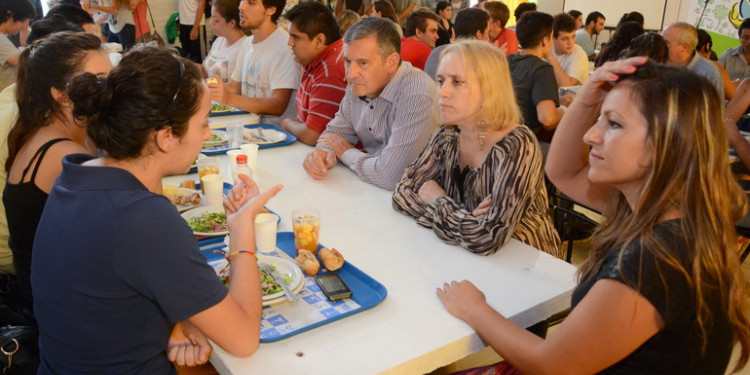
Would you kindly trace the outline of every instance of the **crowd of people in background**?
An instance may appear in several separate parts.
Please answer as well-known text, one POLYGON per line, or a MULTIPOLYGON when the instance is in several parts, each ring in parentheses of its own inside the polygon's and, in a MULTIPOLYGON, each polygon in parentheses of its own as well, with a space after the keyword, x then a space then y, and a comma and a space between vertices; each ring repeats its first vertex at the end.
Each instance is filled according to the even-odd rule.
POLYGON ((160 196, 162 176, 187 172, 209 134, 207 121, 212 102, 250 112, 296 136, 309 150, 300 163, 314 184, 340 164, 367 183, 392 192, 393 210, 410 217, 444 241, 479 255, 492 256, 513 238, 562 260, 566 256, 550 212, 550 193, 560 193, 603 213, 605 219, 594 233, 591 255, 580 268, 570 315, 547 340, 504 319, 470 281, 446 282, 436 292, 447 311, 469 324, 505 361, 470 373, 725 373, 734 347, 740 352, 735 369, 742 369, 750 358, 750 310, 738 256, 735 224, 746 214, 747 200, 731 171, 727 152, 730 144, 743 164, 750 168, 750 144, 742 136, 750 103, 750 18, 738 27, 739 45, 716 57, 709 34, 685 22, 674 22, 658 32, 646 30, 644 15, 634 12, 623 14, 606 44, 596 45, 608 19, 597 9, 549 15, 524 2, 512 10, 501 1, 363 0, 337 0, 332 9, 320 2, 273 0, 178 0, 181 57, 166 49, 140 45, 150 34, 147 0, 88 0, 55 6, 39 21, 37 8, 28 0, 0 0, 0 120, 3 194, 0 221, 0 271, 2 284, 0 324, 39 326, 40 373, 128 372, 171 373, 174 365, 205 364, 211 349, 208 339, 234 355, 249 356, 258 348, 261 305, 252 222, 280 185, 263 192, 245 175, 224 200, 229 226, 232 283, 227 290, 199 254, 197 241, 173 207, 160 196), (105 41, 120 43, 127 53, 114 65, 101 45, 105 41), (214 37, 204 57, 199 40, 207 22, 214 37), (20 35, 17 46, 7 36, 20 35), (153 262, 133 261, 148 256, 153 262))

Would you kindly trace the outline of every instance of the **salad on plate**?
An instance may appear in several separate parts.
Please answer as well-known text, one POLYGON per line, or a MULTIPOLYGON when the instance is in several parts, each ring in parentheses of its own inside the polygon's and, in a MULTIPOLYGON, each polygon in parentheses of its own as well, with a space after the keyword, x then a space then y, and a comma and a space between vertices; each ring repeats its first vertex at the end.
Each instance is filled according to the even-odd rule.
POLYGON ((210 233, 227 232, 227 220, 226 213, 222 212, 205 212, 197 216, 192 217, 188 220, 188 224, 194 232, 210 233))

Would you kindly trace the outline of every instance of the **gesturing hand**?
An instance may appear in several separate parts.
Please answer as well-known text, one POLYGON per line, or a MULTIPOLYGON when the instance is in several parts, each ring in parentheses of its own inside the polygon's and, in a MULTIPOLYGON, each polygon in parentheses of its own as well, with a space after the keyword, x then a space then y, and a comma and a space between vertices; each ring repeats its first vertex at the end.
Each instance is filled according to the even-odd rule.
POLYGON ((265 204, 277 193, 282 189, 282 185, 277 185, 261 193, 256 183, 248 176, 244 174, 239 174, 238 177, 241 181, 235 183, 234 187, 230 190, 223 202, 224 207, 227 214, 228 225, 231 227, 234 221, 240 220, 237 216, 252 216, 252 221, 258 213, 263 213, 265 204))

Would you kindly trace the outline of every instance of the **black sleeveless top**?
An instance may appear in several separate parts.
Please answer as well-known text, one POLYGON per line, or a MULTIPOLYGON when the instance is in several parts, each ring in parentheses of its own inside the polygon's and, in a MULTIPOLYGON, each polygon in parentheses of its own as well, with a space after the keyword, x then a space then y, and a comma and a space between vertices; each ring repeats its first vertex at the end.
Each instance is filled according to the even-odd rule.
POLYGON ((31 269, 32 249, 35 235, 48 195, 35 185, 35 179, 40 165, 48 149, 57 142, 71 139, 63 138, 55 138, 42 145, 30 160, 23 172, 19 184, 14 184, 7 182, 4 191, 2 200, 5 207, 10 237, 9 246, 13 253, 13 260, 19 284, 19 299, 22 306, 31 309, 32 305, 32 296, 30 278, 31 269), (23 182, 32 164, 34 167, 29 182, 23 182))
MULTIPOLYGON (((701 282, 708 286, 705 293, 706 304, 711 311, 713 321, 706 338, 707 342, 706 351, 702 351, 703 339, 696 328, 697 310, 693 302, 691 287, 688 279, 680 272, 642 247, 638 242, 627 248, 619 261, 619 248, 612 249, 605 256, 603 266, 596 275, 584 280, 573 292, 571 304, 573 310, 599 279, 614 279, 628 286, 640 278, 641 282, 637 292, 648 300, 659 313, 665 324, 664 328, 619 362, 599 373, 608 375, 623 374, 724 374, 728 366, 734 343, 731 323, 722 307, 721 295, 729 290, 720 290, 715 280, 706 276, 701 282)), ((694 254, 694 246, 686 241, 679 225, 680 219, 660 222, 652 229, 657 238, 685 269, 690 270, 694 254)))
POLYGON ((451 43, 451 37, 453 34, 454 26, 450 20, 448 20, 448 29, 444 28, 442 21, 441 19, 438 23, 438 38, 435 45, 436 47, 442 45, 451 43))

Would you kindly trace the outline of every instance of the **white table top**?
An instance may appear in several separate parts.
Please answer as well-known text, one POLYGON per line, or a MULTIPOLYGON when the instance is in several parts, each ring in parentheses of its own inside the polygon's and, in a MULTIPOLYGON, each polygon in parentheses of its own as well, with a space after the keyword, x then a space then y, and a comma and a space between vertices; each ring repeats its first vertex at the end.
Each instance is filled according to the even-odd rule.
POLYGON ((469 326, 447 313, 435 295, 435 289, 445 281, 469 279, 484 292, 492 306, 519 325, 530 326, 568 307, 575 283, 573 266, 517 241, 513 240, 495 254, 487 257, 475 255, 461 248, 443 243, 431 230, 418 226, 414 220, 392 210, 391 193, 363 182, 350 170, 341 164, 332 168, 325 180, 317 181, 308 176, 302 168, 302 160, 311 147, 296 143, 290 146, 261 150, 258 159, 259 179, 262 189, 280 182, 285 187, 267 206, 282 216, 279 231, 291 231, 291 213, 293 209, 310 207, 319 209, 322 217, 320 243, 337 248, 347 260, 383 284, 389 290, 386 299, 374 308, 275 343, 263 344, 251 358, 235 358, 216 346, 210 360, 221 374, 321 374, 325 373, 358 374, 415 374, 428 372, 481 350, 485 346, 469 326))

